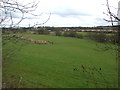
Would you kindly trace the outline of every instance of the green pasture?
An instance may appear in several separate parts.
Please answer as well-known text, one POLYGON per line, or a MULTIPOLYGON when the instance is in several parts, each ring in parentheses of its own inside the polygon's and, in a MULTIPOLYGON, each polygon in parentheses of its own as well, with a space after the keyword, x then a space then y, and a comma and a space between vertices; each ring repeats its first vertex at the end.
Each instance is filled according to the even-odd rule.
MULTIPOLYGON (((111 50, 104 51, 102 50, 106 45, 92 41, 83 39, 79 39, 68 37, 63 37, 47 35, 24 34, 23 34, 22 35, 23 37, 32 38, 32 39, 41 40, 51 41, 54 43, 52 44, 41 45, 19 40, 16 42, 12 39, 5 42, 9 42, 3 46, 3 87, 14 87, 21 88, 19 87, 25 88, 29 88, 27 87, 34 88, 89 88, 104 87, 102 88, 111 87, 117 87, 117 75, 116 68, 115 51, 111 50), (93 67, 97 69, 99 72, 92 70, 93 67), (85 66, 86 68, 84 71, 82 67, 80 66, 85 66), (14 54, 9 54, 10 50, 9 52, 10 49, 13 53, 14 54)), ((113 47, 115 46, 111 45, 109 46, 113 47)))

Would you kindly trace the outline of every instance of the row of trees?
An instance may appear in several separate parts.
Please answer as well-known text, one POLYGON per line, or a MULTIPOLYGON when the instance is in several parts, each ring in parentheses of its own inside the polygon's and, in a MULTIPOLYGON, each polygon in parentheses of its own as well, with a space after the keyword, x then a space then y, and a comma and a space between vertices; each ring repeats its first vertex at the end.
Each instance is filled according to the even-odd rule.
POLYGON ((101 32, 87 32, 89 33, 85 36, 83 36, 83 35, 78 33, 74 31, 64 32, 57 30, 55 33, 56 36, 60 36, 71 37, 82 39, 85 37, 88 37, 86 38, 92 40, 102 43, 110 43, 114 44, 118 43, 119 40, 116 34, 118 33, 112 33, 108 34, 101 32))
POLYGON ((83 37, 83 35, 82 34, 78 34, 74 31, 64 32, 57 30, 55 33, 56 36, 60 36, 71 37, 78 38, 82 39, 83 37))
POLYGON ((92 33, 89 32, 88 37, 89 39, 102 43, 110 43, 114 44, 118 43, 118 39, 116 35, 117 34, 108 34, 108 35, 104 33, 94 33, 90 32, 92 33))

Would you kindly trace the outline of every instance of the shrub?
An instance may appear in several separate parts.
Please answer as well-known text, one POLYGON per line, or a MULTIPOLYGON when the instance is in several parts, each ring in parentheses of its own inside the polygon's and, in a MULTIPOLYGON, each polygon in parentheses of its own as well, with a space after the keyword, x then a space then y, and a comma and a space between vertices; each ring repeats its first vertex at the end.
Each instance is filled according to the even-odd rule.
POLYGON ((58 30, 56 31, 55 32, 56 37, 57 36, 61 36, 63 34, 58 30))
POLYGON ((77 38, 83 39, 83 35, 81 34, 77 34, 76 37, 77 38))
POLYGON ((49 31, 41 29, 40 29, 36 32, 39 34, 49 34, 49 31))
POLYGON ((103 33, 98 33, 95 40, 99 42, 104 43, 107 41, 106 35, 103 33))
POLYGON ((107 40, 107 36, 103 33, 89 33, 88 36, 89 39, 94 40, 98 42, 105 43, 107 40))
POLYGON ((114 35, 107 36, 107 40, 109 44, 110 43, 114 44, 118 43, 119 40, 117 35, 116 34, 114 35))
POLYGON ((68 37, 69 36, 69 32, 65 32, 64 31, 63 36, 68 37))
POLYGON ((73 31, 70 31, 69 36, 72 37, 76 37, 77 35, 77 33, 73 31))

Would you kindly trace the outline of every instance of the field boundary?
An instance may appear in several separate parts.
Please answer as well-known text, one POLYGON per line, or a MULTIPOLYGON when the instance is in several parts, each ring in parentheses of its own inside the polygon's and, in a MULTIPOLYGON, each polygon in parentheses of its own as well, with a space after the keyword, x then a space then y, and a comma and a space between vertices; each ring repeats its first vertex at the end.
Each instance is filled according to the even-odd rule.
POLYGON ((30 39, 32 38, 27 38, 22 36, 14 35, 7 35, 10 37, 22 40, 27 41, 32 43, 41 45, 42 44, 53 44, 53 42, 51 41, 40 40, 30 39))

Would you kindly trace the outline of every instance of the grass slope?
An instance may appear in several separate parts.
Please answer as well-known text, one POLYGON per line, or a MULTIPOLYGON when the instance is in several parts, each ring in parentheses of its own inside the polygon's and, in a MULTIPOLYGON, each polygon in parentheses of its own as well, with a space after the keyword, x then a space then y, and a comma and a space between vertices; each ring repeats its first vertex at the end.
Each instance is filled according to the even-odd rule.
MULTIPOLYGON (((111 50, 105 51, 97 51, 98 47, 96 47, 96 42, 82 39, 78 39, 67 37, 61 37, 46 35, 23 34, 24 37, 27 37, 39 40, 43 40, 52 41, 55 43, 54 44, 40 45, 31 43, 27 43, 22 41, 19 41, 20 44, 17 45, 18 49, 21 43, 26 43, 19 51, 15 51, 15 55, 8 60, 9 61, 4 61, 4 63, 8 63, 3 67, 3 77, 4 87, 27 87, 36 88, 34 87, 41 88, 77 88, 94 87, 116 87, 117 84, 116 79, 117 81, 116 73, 115 68, 116 70, 115 57, 115 52, 111 50), (104 73, 104 77, 99 76, 99 74, 95 74, 99 79, 97 80, 98 82, 97 86, 91 81, 87 82, 90 77, 86 76, 88 75, 83 72, 81 65, 84 65, 88 67, 92 67, 101 68, 101 71, 103 75, 104 73), (104 78, 107 80, 108 85, 110 86, 107 86, 105 81, 104 80, 104 78), (74 68, 78 68, 80 70, 75 71, 74 72, 74 68)), ((8 51, 5 51, 6 46, 3 46, 3 54, 8 51)), ((103 44, 99 44, 101 48, 102 47, 104 46, 103 44)), ((11 47, 10 43, 7 47, 11 47)))

